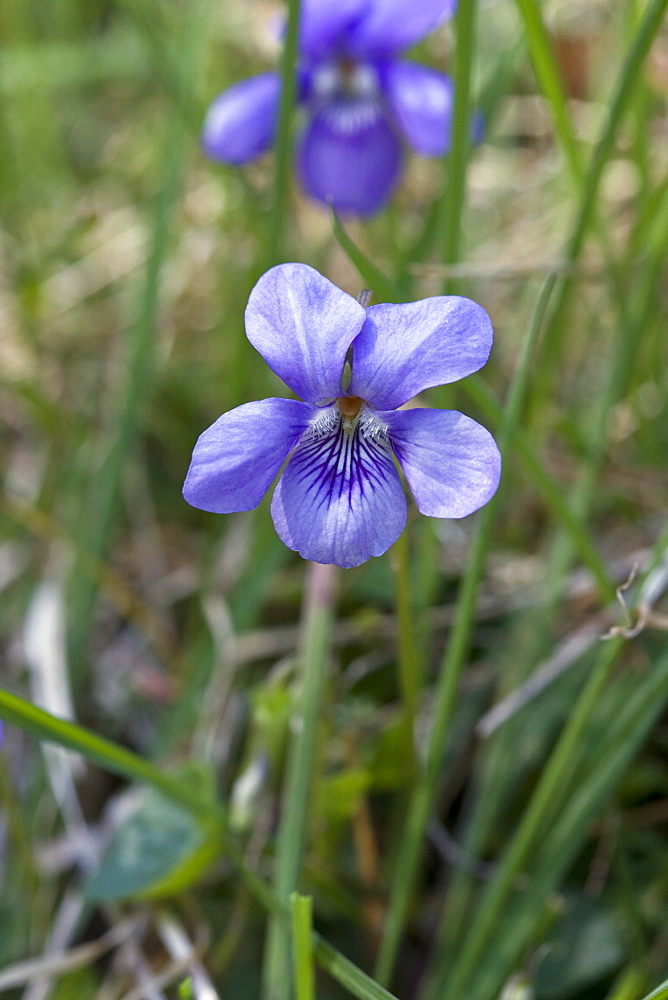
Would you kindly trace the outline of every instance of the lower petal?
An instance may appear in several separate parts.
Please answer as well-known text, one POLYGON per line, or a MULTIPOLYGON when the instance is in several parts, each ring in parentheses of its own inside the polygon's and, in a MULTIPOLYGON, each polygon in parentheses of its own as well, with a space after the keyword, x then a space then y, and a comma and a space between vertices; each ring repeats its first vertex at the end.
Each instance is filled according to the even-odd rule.
POLYGON ((296 445, 313 420, 315 407, 296 400, 272 398, 244 404, 223 415, 201 435, 196 444, 183 490, 185 501, 198 508, 215 513, 229 513, 252 509, 259 504, 289 453, 296 445))
POLYGON ((202 134, 202 146, 206 154, 212 159, 233 165, 241 165, 257 157, 269 147, 273 140, 278 114, 278 106, 280 94, 280 76, 276 73, 270 72, 247 79, 231 87, 219 95, 210 106, 205 119, 202 134))
POLYGON ((400 175, 402 156, 401 144, 377 102, 372 99, 340 99, 322 105, 309 120, 301 137, 298 152, 298 167, 303 187, 310 196, 331 206, 339 212, 366 215, 379 211, 390 197, 400 175))
POLYGON ((487 503, 495 493, 500 479, 501 461, 498 449, 490 433, 475 421, 457 411, 430 409, 412 409, 382 413, 378 416, 386 423, 392 445, 420 511, 427 516, 457 518, 466 516, 487 503))
POLYGON ((332 408, 322 414, 320 425, 314 424, 291 458, 275 489, 271 510, 277 532, 285 544, 306 559, 322 563, 333 563, 343 567, 357 566, 373 556, 380 556, 395 542, 406 523, 406 501, 388 442, 382 433, 377 433, 376 422, 366 423, 363 416, 350 434, 344 431, 339 412, 332 408))
POLYGON ((440 156, 446 153, 450 146, 451 124, 453 104, 453 86, 450 78, 424 66, 410 62, 394 61, 387 65, 383 80, 386 97, 394 115, 408 143, 419 154, 426 156, 440 156))

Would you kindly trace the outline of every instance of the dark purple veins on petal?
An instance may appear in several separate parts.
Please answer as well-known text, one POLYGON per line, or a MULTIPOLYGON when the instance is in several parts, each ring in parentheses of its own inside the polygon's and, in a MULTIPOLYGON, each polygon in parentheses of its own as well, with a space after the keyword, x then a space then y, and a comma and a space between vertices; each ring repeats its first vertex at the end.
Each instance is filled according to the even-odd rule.
POLYGON ((307 559, 348 567, 357 566, 372 556, 382 555, 396 539, 405 525, 406 502, 384 425, 367 410, 361 412, 358 420, 343 417, 337 406, 325 410, 304 436, 289 461, 277 485, 272 502, 272 515, 277 532, 284 542, 307 559))
POLYGON ((298 481, 306 484, 306 493, 315 495, 318 499, 318 506, 343 498, 347 491, 349 506, 352 510, 356 489, 363 498, 366 490, 382 484, 388 475, 396 472, 387 444, 366 436, 359 421, 351 433, 346 433, 340 420, 338 430, 326 439, 315 435, 311 438, 305 438, 293 457, 294 470, 298 481))

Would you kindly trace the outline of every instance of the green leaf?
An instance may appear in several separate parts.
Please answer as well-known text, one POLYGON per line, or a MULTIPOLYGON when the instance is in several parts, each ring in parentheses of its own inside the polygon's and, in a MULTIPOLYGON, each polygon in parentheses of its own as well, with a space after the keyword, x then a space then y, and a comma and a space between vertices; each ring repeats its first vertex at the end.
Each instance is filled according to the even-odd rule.
POLYGON ((349 819, 358 809, 361 798, 367 791, 371 784, 371 776, 365 768, 353 767, 340 773, 321 777, 318 783, 316 804, 319 811, 332 821, 339 821, 349 819))
POLYGON ((587 899, 579 898, 570 905, 563 919, 558 922, 548 939, 546 953, 538 968, 534 987, 537 1000, 555 1000, 575 993, 613 973, 624 960, 624 949, 619 928, 613 917, 587 899))
POLYGON ((189 812, 153 789, 147 789, 141 796, 137 807, 130 817, 117 831, 98 870, 84 882, 83 893, 90 902, 105 902, 130 898, 154 898, 174 894, 196 882, 220 853, 222 833, 217 824, 200 822, 189 812))

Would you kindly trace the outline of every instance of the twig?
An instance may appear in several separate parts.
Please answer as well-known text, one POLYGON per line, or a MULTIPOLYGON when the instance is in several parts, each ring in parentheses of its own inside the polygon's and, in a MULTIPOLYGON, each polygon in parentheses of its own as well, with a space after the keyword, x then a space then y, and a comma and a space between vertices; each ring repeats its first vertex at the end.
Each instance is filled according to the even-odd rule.
POLYGON ((585 651, 595 645, 600 636, 600 625, 590 623, 568 636, 559 646, 555 654, 540 664, 528 681, 497 704, 480 719, 476 727, 476 734, 483 739, 487 738, 517 712, 536 697, 580 658, 585 651))
POLYGON ((34 958, 15 963, 0 973, 0 990, 7 990, 42 977, 59 976, 94 962, 99 956, 116 947, 136 934, 141 921, 134 918, 126 920, 112 928, 98 939, 75 947, 66 952, 34 958))

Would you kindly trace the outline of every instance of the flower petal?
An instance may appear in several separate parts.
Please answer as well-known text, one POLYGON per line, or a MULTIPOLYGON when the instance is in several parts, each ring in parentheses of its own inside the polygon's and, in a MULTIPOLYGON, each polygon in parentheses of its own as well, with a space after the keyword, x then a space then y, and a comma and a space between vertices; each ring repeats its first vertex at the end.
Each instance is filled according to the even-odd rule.
POLYGON ((457 296, 441 296, 403 304, 379 304, 367 309, 365 323, 353 346, 352 378, 348 393, 364 398, 379 410, 394 409, 425 389, 458 380, 476 371, 484 365, 490 353, 493 336, 491 321, 483 308, 469 299, 457 296))
POLYGON ((280 78, 277 73, 269 72, 243 81, 231 87, 219 95, 210 106, 205 119, 202 134, 202 146, 206 154, 212 159, 233 165, 243 164, 257 157, 269 147, 273 140, 277 120, 280 91, 280 78))
POLYGON ((386 66, 383 80, 386 97, 394 115, 408 142, 417 153, 426 156, 440 156, 446 153, 450 145, 451 122, 453 102, 453 84, 450 78, 429 68, 411 62, 393 61, 386 66))
POLYGON ((217 513, 228 513, 252 509, 259 504, 289 453, 296 445, 313 420, 315 411, 312 406, 295 400, 271 398, 244 404, 224 414, 202 434, 196 444, 182 493, 189 504, 201 509, 217 513))
POLYGON ((271 510, 277 532, 286 545, 312 561, 352 567, 386 551, 402 532, 406 519, 406 501, 386 436, 377 432, 376 421, 367 424, 362 416, 352 433, 345 433, 337 410, 332 406, 304 437, 289 462, 274 491, 271 510))
POLYGON ((262 355, 275 373, 298 395, 309 402, 314 403, 341 395, 341 378, 348 348, 360 330, 365 318, 365 310, 357 301, 334 285, 313 268, 299 263, 277 265, 264 274, 251 292, 245 314, 247 338, 262 355))
POLYGON ((451 17, 456 7, 456 0, 375 0, 367 6, 365 16, 351 29, 346 48, 350 55, 379 57, 392 55, 414 44, 434 30, 438 25, 451 17))
POLYGON ((302 0, 300 7, 300 36, 299 43, 300 53, 310 59, 334 58, 343 47, 343 43, 356 22, 369 5, 370 0, 336 0, 336 2, 323 2, 323 0, 302 0))
POLYGON ((389 199, 400 174, 402 158, 401 144, 376 100, 360 98, 356 99, 340 99, 322 104, 307 124, 301 137, 298 152, 298 168, 302 185, 310 196, 333 207, 339 212, 364 216, 377 212, 389 199))
POLYGON ((391 443, 421 512, 428 516, 454 518, 464 517, 488 502, 497 490, 502 462, 498 449, 490 433, 475 421, 457 411, 419 408, 378 414, 378 418, 387 424, 391 443))

